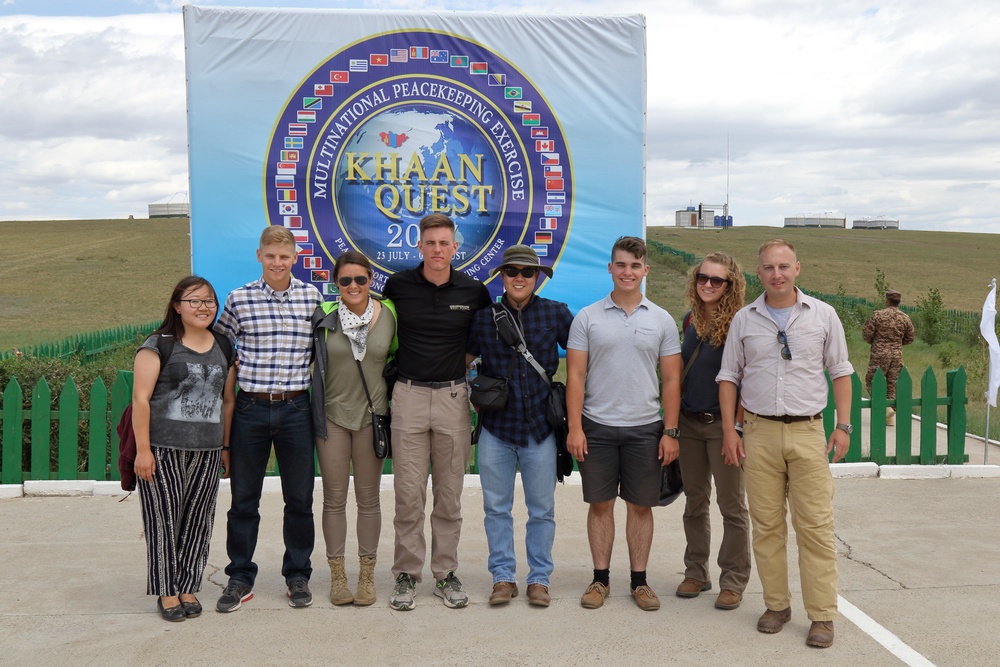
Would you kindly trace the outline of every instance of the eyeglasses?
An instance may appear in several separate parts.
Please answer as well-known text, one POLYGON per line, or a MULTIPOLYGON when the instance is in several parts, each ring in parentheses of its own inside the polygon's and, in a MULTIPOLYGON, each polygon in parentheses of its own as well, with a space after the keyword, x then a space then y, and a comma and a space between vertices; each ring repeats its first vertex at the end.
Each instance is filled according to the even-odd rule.
POLYGON ((532 278, 537 273, 537 269, 529 267, 520 268, 520 269, 512 266, 503 267, 504 274, 509 278, 514 278, 520 275, 527 279, 532 278))
POLYGON ((777 341, 783 345, 781 352, 781 358, 785 360, 792 360, 792 355, 788 343, 786 333, 785 331, 779 331, 777 335, 777 341))
POLYGON ((179 301, 189 303, 193 309, 198 309, 203 305, 207 308, 211 309, 216 307, 217 303, 215 299, 179 299, 179 301))
POLYGON ((710 283, 713 288, 718 288, 730 282, 728 279, 715 276, 711 276, 701 273, 697 273, 696 278, 697 284, 702 286, 708 283, 710 283))
POLYGON ((365 275, 360 275, 352 277, 345 276, 337 279, 337 283, 342 287, 349 287, 353 282, 358 284, 359 286, 363 286, 367 284, 369 280, 369 277, 365 275))

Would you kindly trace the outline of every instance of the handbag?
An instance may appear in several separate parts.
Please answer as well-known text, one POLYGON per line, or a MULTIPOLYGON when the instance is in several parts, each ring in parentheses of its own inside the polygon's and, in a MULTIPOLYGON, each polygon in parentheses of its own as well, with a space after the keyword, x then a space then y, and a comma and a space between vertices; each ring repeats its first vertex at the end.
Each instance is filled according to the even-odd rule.
POLYGON ((557 481, 561 482, 572 473, 574 466, 574 460, 568 451, 566 444, 568 432, 568 418, 566 404, 566 386, 560 382, 552 382, 546 408, 547 408, 546 416, 549 423, 553 428, 556 442, 557 452, 556 469, 557 481))
POLYGON ((503 409, 506 405, 509 394, 509 377, 496 377, 484 375, 479 375, 470 381, 470 401, 479 409, 485 411, 494 411, 503 409))
POLYGON ((372 417, 373 444, 375 456, 380 460, 391 457, 391 414, 380 415, 375 412, 370 394, 360 361, 356 359, 356 363, 358 367, 368 404, 368 409, 372 417))
MULTIPOLYGON (((659 506, 666 506, 674 502, 683 492, 683 480, 679 460, 676 459, 662 469, 661 484, 659 506)), ((703 340, 699 338, 699 342, 682 371, 680 382, 682 386, 689 370, 698 356, 703 340)), ((691 314, 690 312, 684 318, 683 329, 685 332, 690 321, 691 314)))

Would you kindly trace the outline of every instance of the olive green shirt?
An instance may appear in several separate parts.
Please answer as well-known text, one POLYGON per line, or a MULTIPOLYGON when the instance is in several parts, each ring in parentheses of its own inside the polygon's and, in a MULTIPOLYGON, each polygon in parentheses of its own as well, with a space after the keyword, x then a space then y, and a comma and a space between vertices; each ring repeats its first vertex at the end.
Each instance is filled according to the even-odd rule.
MULTIPOLYGON (((367 399, 349 339, 339 330, 327 334, 327 369, 325 381, 326 414, 328 419, 345 429, 356 431, 368 426, 371 422, 367 399)), ((395 320, 389 309, 383 306, 379 315, 367 338, 365 357, 361 364, 376 413, 388 414, 388 400, 386 384, 382 374, 386 364, 387 354, 395 332, 395 320)))

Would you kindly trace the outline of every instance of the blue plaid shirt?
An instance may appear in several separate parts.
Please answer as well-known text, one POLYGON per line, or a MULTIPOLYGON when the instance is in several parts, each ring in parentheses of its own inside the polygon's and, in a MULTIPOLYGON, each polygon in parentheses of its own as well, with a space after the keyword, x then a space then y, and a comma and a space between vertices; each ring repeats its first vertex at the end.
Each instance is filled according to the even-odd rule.
POLYGON ((311 316, 323 299, 316 287, 293 277, 289 289, 280 293, 274 291, 262 278, 231 291, 222 312, 214 326, 214 330, 225 335, 235 344, 239 355, 238 386, 244 392, 280 393, 306 389, 311 385, 310 367, 313 348, 311 316))
MULTIPOLYGON (((482 358, 479 374, 501 377, 506 376, 512 359, 514 363, 509 385, 509 395, 506 407, 502 410, 480 412, 485 429, 505 442, 519 446, 526 446, 530 436, 540 443, 552 430, 546 419, 546 409, 549 386, 523 356, 500 340, 493 318, 493 308, 482 308, 475 313, 467 341, 467 353, 482 358)), ((551 378, 558 369, 559 361, 558 347, 565 349, 573 316, 565 303, 534 296, 520 312, 507 307, 505 297, 503 304, 521 328, 528 350, 551 378)))

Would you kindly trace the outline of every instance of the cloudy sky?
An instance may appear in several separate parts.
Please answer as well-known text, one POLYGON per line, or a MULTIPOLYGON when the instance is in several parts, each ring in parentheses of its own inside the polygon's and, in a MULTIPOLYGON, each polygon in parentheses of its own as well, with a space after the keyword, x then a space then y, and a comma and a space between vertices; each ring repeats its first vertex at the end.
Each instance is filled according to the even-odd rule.
MULTIPOLYGON (((1000 232, 1000 4, 993 0, 944 3, 939 0, 599 0, 504 0, 294 0, 290 6, 403 10, 430 9, 579 14, 644 13, 647 20, 648 64, 647 210, 649 224, 673 224, 674 211, 690 204, 729 202, 736 225, 781 225, 785 216, 826 215, 848 218, 898 218, 903 229, 1000 232)), ((0 220, 145 217, 148 203, 187 188, 187 169, 182 2, 171 0, 0 0, 0 220)), ((215 0, 213 6, 279 6, 281 1, 215 0)))

